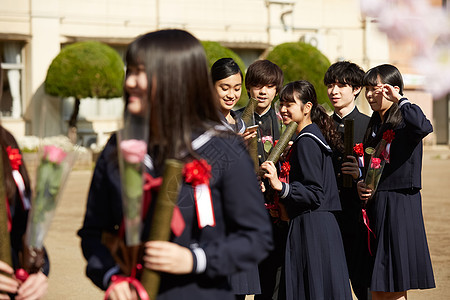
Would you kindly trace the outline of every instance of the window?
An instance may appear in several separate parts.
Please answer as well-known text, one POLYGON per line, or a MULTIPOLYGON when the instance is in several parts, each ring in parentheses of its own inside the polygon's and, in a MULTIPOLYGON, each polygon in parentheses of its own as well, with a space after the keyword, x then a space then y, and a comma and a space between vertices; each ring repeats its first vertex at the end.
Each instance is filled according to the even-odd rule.
POLYGON ((22 51, 23 43, 14 41, 7 41, 5 42, 0 42, 0 50, 3 72, 2 76, 3 80, 3 93, 2 100, 0 104, 0 115, 14 118, 20 118, 22 115, 22 75, 23 71, 22 56, 22 51))

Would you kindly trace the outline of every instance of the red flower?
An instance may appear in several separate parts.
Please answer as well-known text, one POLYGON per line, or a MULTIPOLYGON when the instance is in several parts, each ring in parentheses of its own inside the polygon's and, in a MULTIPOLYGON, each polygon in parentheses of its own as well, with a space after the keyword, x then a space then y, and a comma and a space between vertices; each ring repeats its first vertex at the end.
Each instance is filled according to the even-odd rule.
POLYGON ((386 130, 383 134, 383 138, 387 143, 391 143, 393 140, 395 136, 395 134, 393 130, 389 129, 390 130, 386 130))
POLYGON ((201 159, 202 160, 195 160, 189 163, 185 164, 183 171, 183 176, 185 177, 185 181, 190 184, 194 186, 202 184, 208 184, 211 176, 211 167, 205 160, 201 159))
POLYGON ((364 150, 363 145, 362 143, 358 143, 360 144, 356 144, 353 148, 353 151, 360 157, 362 157, 364 154, 364 150))
POLYGON ((287 161, 283 162, 283 163, 280 168, 280 177, 287 177, 289 175, 290 169, 290 165, 288 161, 287 161))
POLYGON ((8 157, 10 161, 11 166, 13 170, 19 170, 20 165, 22 165, 22 156, 19 151, 19 149, 11 148, 11 146, 8 146, 6 149, 8 157))

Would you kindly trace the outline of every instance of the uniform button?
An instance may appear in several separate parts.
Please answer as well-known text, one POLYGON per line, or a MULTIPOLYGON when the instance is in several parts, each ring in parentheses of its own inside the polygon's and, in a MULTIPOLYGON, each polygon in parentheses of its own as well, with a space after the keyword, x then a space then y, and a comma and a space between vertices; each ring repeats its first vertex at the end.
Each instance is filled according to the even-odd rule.
POLYGON ((341 177, 341 173, 338 173, 337 176, 339 179, 341 177))
POLYGON ((119 230, 119 225, 115 224, 117 225, 114 225, 114 229, 117 230, 119 230))
POLYGON ((340 124, 339 127, 343 128, 344 126, 344 124, 340 124))
POLYGON ((258 124, 261 125, 262 125, 262 121, 258 121, 258 124))
POLYGON ((340 161, 342 160, 342 157, 338 157, 337 160, 340 161))
POLYGON ((262 156, 260 155, 258 155, 258 157, 260 160, 262 156))
POLYGON ((261 142, 261 138, 258 138, 258 142, 261 142))

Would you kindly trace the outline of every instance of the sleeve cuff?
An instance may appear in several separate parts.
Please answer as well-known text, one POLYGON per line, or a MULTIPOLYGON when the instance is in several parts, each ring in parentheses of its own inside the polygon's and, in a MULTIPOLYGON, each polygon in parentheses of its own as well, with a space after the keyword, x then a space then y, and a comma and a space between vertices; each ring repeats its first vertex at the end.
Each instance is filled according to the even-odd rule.
POLYGON ((279 191, 279 197, 283 199, 287 197, 289 193, 289 184, 282 182, 282 189, 283 190, 279 191))
POLYGON ((206 270, 207 262, 205 251, 197 245, 194 245, 194 247, 190 249, 193 255, 193 273, 197 274, 201 274, 202 273, 206 270))
POLYGON ((117 265, 110 269, 104 274, 102 283, 106 290, 106 288, 108 288, 110 280, 111 280, 112 275, 118 274, 120 271, 120 267, 117 265))

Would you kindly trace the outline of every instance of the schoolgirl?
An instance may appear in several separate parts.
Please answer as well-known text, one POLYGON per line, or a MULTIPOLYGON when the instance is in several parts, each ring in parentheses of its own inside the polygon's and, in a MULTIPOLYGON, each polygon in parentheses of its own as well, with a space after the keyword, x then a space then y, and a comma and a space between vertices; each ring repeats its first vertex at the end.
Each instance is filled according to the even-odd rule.
MULTIPOLYGON (((370 288, 372 292, 372 299, 407 299, 407 290, 434 288, 435 284, 423 221, 420 189, 421 185, 422 154, 423 148, 422 139, 434 130, 431 124, 420 108, 403 96, 403 82, 401 74, 395 66, 384 64, 371 69, 364 75, 363 84, 366 88, 365 96, 373 111, 364 139, 363 145, 365 149, 377 147, 387 131, 393 131, 393 137, 389 149, 385 149, 390 163, 386 163, 375 193, 362 181, 358 183, 358 190, 360 197, 367 204, 367 212, 370 222, 370 227, 373 232, 371 245, 373 256, 373 268, 370 288)), ((369 166, 370 155, 366 155, 366 170, 369 166)))
MULTIPOLYGON (((170 241, 151 241, 144 244, 143 265, 148 268, 162 273, 158 299, 235 299, 226 277, 237 272, 247 270, 265 257, 272 246, 270 224, 250 158, 241 139, 236 139, 234 134, 225 129, 218 118, 215 92, 210 80, 204 51, 200 42, 190 34, 181 30, 162 30, 140 36, 129 45, 127 53, 127 74, 125 84, 125 98, 131 102, 138 101, 147 104, 150 116, 149 155, 153 163, 149 171, 155 178, 163 173, 164 161, 169 158, 179 159, 191 167, 202 168, 207 178, 213 218, 209 224, 201 227, 198 221, 205 216, 197 213, 198 204, 194 195, 195 183, 183 180, 177 203, 185 225, 180 235, 172 234, 170 241)), ((102 280, 113 265, 112 257, 105 247, 98 247, 102 231, 117 232, 121 219, 121 209, 116 196, 108 202, 96 203, 95 198, 89 199, 85 222, 81 231, 83 251, 88 262, 88 276, 104 289, 108 286, 109 280, 102 280), (113 205, 119 209, 119 214, 109 214, 113 205), (108 266, 100 262, 109 262, 108 266)), ((110 295, 115 299, 132 299, 130 287, 116 285, 118 289, 110 295)), ((153 206, 150 206, 144 226, 143 237, 148 236, 153 206)), ((156 194, 152 194, 152 199, 156 199, 156 194)))
MULTIPOLYGON (((246 140, 256 137, 257 132, 245 131, 246 127, 243 121, 232 109, 239 100, 242 92, 243 75, 237 63, 231 58, 221 58, 214 63, 211 68, 211 75, 214 87, 219 97, 220 117, 222 124, 234 132, 241 135, 246 140)), ((230 276, 230 283, 234 293, 236 294, 236 299, 245 299, 245 295, 252 295, 261 293, 259 274, 257 264, 248 271, 238 273, 230 276)))
POLYGON ((298 122, 297 136, 290 150, 288 163, 284 163, 281 169, 288 173, 288 183, 280 182, 274 163, 267 161, 260 166, 268 173, 264 176, 269 179, 270 185, 279 193, 281 210, 285 210, 285 218, 290 220, 288 233, 284 268, 285 296, 287 300, 310 299, 352 299, 344 251, 339 227, 333 213, 341 209, 332 160, 332 148, 342 147, 340 138, 330 118, 318 103, 314 87, 308 81, 298 81, 287 84, 280 93, 281 114, 284 124, 288 124, 292 121, 298 122))

